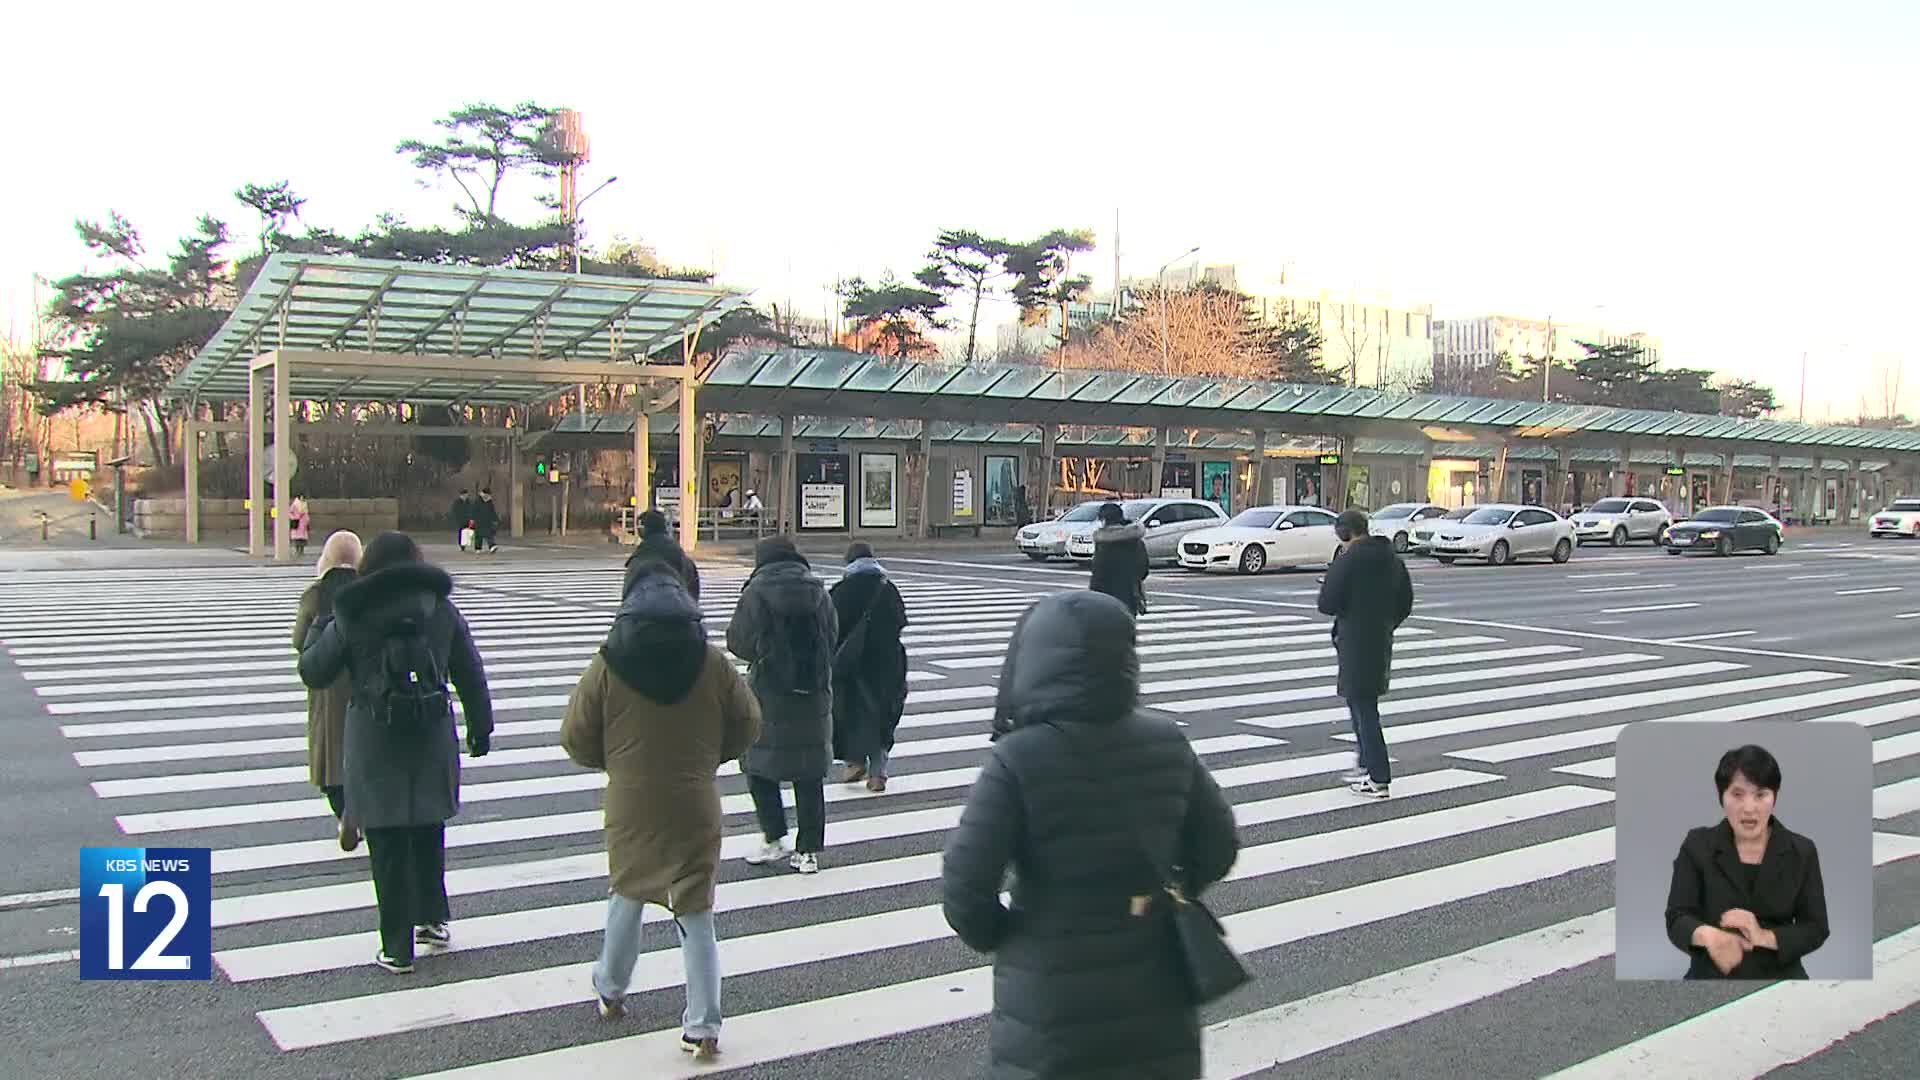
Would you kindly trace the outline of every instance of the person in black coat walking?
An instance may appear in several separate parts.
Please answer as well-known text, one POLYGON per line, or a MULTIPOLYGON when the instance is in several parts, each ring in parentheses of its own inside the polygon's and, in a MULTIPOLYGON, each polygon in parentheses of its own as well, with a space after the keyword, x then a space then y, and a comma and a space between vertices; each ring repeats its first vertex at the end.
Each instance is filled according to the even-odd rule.
POLYGON ((697 602, 700 597, 700 576, 696 565, 669 532, 667 517, 658 510, 648 510, 639 515, 640 540, 626 562, 623 584, 623 598, 652 566, 665 565, 678 575, 691 598, 697 602))
POLYGON ((498 552, 496 541, 500 518, 497 505, 494 501, 490 488, 483 487, 479 493, 479 498, 472 504, 471 514, 475 531, 475 552, 498 552))
POLYGON ((1231 807, 1175 723, 1136 712, 1139 678, 1134 622, 1124 605, 1096 592, 1068 592, 1043 598, 1019 620, 1001 676, 1008 726, 974 784, 960 822, 945 847, 942 886, 945 918, 966 945, 994 956, 989 1075, 998 1078, 1070 1077, 1076 1080, 1191 1080, 1202 1075, 1200 1026, 1163 896, 1147 865, 1179 868, 1177 882, 1191 898, 1227 875, 1240 847, 1231 807), (999 899, 1008 866, 1014 868, 1011 909, 999 899))
POLYGON ((1094 549, 1089 588, 1113 597, 1122 602, 1135 617, 1145 611, 1144 581, 1149 573, 1149 559, 1145 541, 1145 530, 1140 524, 1127 522, 1121 507, 1116 503, 1105 503, 1098 510, 1100 525, 1093 533, 1094 549))
POLYGON ((885 791, 888 758, 907 697, 907 654, 900 638, 909 621, 902 597, 866 542, 850 544, 844 574, 830 590, 840 633, 835 645, 833 699, 833 753, 849 767, 840 779, 844 784, 865 781, 869 791, 885 791))
POLYGON ((1357 770, 1345 778, 1354 794, 1376 798, 1388 797, 1391 774, 1378 703, 1389 689, 1393 634, 1411 613, 1415 597, 1410 576, 1389 539, 1369 534, 1367 515, 1351 508, 1338 516, 1335 533, 1345 546, 1322 579, 1317 610, 1334 618, 1332 634, 1338 657, 1337 692, 1347 701, 1358 748, 1357 770))
POLYGON ((727 649, 750 666, 748 681, 762 707, 762 724, 757 742, 739 759, 765 843, 744 859, 758 866, 787 857, 791 867, 802 874, 818 871, 817 855, 824 847, 825 812, 824 783, 831 759, 833 647, 839 636, 835 607, 824 586, 790 538, 776 537, 761 541, 756 551, 756 568, 743 589, 727 630, 727 649), (790 857, 782 844, 788 828, 779 786, 783 780, 794 783, 798 835, 790 857))
POLYGON ((468 489, 462 488, 452 503, 449 510, 449 523, 455 534, 455 545, 462 548, 464 531, 471 525, 473 517, 473 501, 468 489))
POLYGON ((374 963, 396 974, 412 971, 416 945, 445 946, 450 940, 444 870, 444 823, 459 812, 459 735, 443 687, 438 700, 442 715, 390 716, 388 659, 393 641, 420 640, 437 671, 450 678, 463 707, 468 751, 476 758, 488 754, 493 723, 485 670, 464 618, 449 599, 453 580, 442 570, 424 562, 416 542, 404 534, 389 531, 366 546, 356 580, 340 589, 333 603, 333 616, 316 619, 299 658, 299 675, 307 688, 326 688, 344 671, 350 678, 343 759, 345 799, 368 844, 382 943, 374 963))

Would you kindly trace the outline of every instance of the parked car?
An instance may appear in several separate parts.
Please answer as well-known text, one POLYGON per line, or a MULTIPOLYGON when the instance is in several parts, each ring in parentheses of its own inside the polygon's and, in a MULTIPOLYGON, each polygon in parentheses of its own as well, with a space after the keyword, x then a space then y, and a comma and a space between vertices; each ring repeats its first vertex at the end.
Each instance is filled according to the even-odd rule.
MULTIPOLYGON (((1220 526, 1229 519, 1216 503, 1193 499, 1127 500, 1120 504, 1129 521, 1140 521, 1145 529, 1149 560, 1174 562, 1180 559, 1179 545, 1181 538, 1197 530, 1220 526)), ((1072 532, 1068 538, 1068 554, 1077 561, 1090 563, 1094 554, 1093 529, 1072 532)))
POLYGON ((1417 553, 1425 553, 1433 538, 1436 529, 1441 523, 1461 521, 1480 508, 1476 505, 1467 505, 1446 512, 1439 517, 1420 524, 1415 529, 1410 542, 1410 550, 1417 553))
POLYGON ((1443 521, 1437 525, 1427 551, 1445 565, 1460 559, 1486 560, 1490 565, 1503 565, 1525 558, 1546 557, 1563 564, 1572 557, 1575 546, 1573 523, 1542 507, 1507 504, 1492 504, 1478 507, 1458 521, 1443 521))
POLYGON ((1664 505, 1651 499, 1635 497, 1601 499, 1572 517, 1577 543, 1604 541, 1616 547, 1638 540, 1649 540, 1658 545, 1662 542, 1666 531, 1672 524, 1672 515, 1664 505))
POLYGON ((1328 564, 1335 558, 1341 545, 1334 531, 1336 515, 1322 508, 1287 505, 1274 505, 1248 509, 1219 527, 1201 529, 1184 536, 1180 545, 1180 565, 1193 572, 1227 570, 1256 575, 1270 568, 1328 564))
POLYGON ((1743 550, 1757 550, 1769 555, 1777 554, 1784 542, 1784 526, 1766 511, 1741 506, 1720 506, 1703 510, 1684 521, 1673 524, 1668 530, 1664 544, 1668 555, 1678 555, 1690 551, 1710 551, 1724 557, 1743 550))
POLYGON ((1094 500, 1080 503, 1051 521, 1034 523, 1017 530, 1015 538, 1016 547, 1034 561, 1044 562, 1050 559, 1068 557, 1068 540, 1072 534, 1083 531, 1089 533, 1098 526, 1097 510, 1107 500, 1094 500))
POLYGON ((1894 536, 1920 537, 1920 499, 1910 498, 1898 498, 1887 508, 1875 514, 1870 520, 1870 537, 1894 536))
POLYGON ((1412 545, 1412 537, 1415 530, 1421 523, 1444 517, 1448 512, 1447 508, 1433 504, 1417 503, 1403 503, 1384 506, 1369 515, 1370 534, 1390 538, 1396 552, 1406 553, 1412 545))

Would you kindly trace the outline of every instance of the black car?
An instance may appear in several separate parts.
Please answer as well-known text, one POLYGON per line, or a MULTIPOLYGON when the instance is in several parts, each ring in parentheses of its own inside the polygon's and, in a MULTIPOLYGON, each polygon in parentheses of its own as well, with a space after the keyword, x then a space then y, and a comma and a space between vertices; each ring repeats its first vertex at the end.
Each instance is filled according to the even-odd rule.
POLYGON ((1770 555, 1777 554, 1784 542, 1784 525, 1765 511, 1740 506, 1722 506, 1705 509, 1687 520, 1675 523, 1667 531, 1664 542, 1667 554, 1676 555, 1689 551, 1710 551, 1723 557, 1744 550, 1760 551, 1770 555))

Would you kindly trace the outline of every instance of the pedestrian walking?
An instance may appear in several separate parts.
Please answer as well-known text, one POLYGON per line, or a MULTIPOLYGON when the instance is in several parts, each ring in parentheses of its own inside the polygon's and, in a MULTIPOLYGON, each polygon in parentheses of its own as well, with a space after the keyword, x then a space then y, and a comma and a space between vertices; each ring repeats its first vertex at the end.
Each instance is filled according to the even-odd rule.
POLYGON ((681 948, 686 990, 682 1046, 702 1062, 718 1056, 721 1022, 721 975, 713 913, 722 828, 722 806, 714 780, 719 765, 742 754, 758 736, 761 708, 725 653, 708 643, 699 605, 669 566, 651 563, 632 582, 602 648, 589 663, 571 697, 561 728, 561 743, 572 762, 607 774, 604 814, 610 890, 603 947, 591 974, 601 1017, 624 1016, 625 999, 639 952, 643 908, 651 902, 670 911, 681 948))
POLYGON ((472 505, 472 516, 475 539, 475 552, 485 551, 491 553, 499 551, 496 540, 500 519, 497 506, 489 487, 481 487, 478 500, 472 505))
POLYGON ((1369 534, 1367 514, 1350 508, 1336 519, 1336 535, 1344 546, 1321 582, 1317 610, 1334 618, 1332 633, 1338 657, 1337 693, 1347 702, 1358 749, 1356 771, 1344 778, 1357 796, 1388 798, 1391 773, 1379 709, 1379 699, 1388 693, 1394 632, 1410 614, 1415 600, 1410 575, 1388 538, 1369 534))
POLYGON ((1232 868, 1239 844, 1231 807, 1174 722, 1137 712, 1139 675, 1134 622, 1123 603, 1093 592, 1048 595, 1018 620, 1000 678, 1011 729, 994 746, 944 851, 942 881, 944 916, 966 946, 994 955, 989 1074, 997 1078, 1195 1078, 1202 1075, 1200 1026, 1167 886, 1194 900, 1232 868), (1008 867, 1013 869, 1011 909, 1000 898, 1008 867))
POLYGON ((449 512, 449 522, 455 533, 456 546, 465 551, 469 543, 468 531, 473 525, 473 500, 468 489, 463 487, 451 505, 449 512))
POLYGON ((290 537, 296 557, 304 559, 310 535, 310 515, 308 505, 302 496, 296 496, 290 505, 289 512, 290 537))
POLYGON ((1089 589, 1117 598, 1135 617, 1145 612, 1144 582, 1149 572, 1149 561, 1145 541, 1145 528, 1139 524, 1127 521, 1120 505, 1109 501, 1098 509, 1099 526, 1093 532, 1094 550, 1089 589))
POLYGON ((330 686, 344 671, 351 679, 343 753, 345 801, 367 842, 379 916, 381 945, 374 962, 392 973, 412 972, 416 944, 436 948, 450 944, 449 909, 444 876, 444 823, 459 811, 459 743, 447 683, 457 690, 464 715, 468 750, 476 758, 488 754, 493 724, 485 671, 465 620, 450 599, 452 580, 444 571, 425 562, 417 544, 405 534, 388 531, 367 544, 356 579, 335 596, 333 618, 316 621, 300 657, 300 678, 310 689, 330 686))
POLYGON ((839 630, 833 659, 833 754, 848 765, 840 779, 844 784, 864 781, 869 792, 885 791, 888 759, 907 696, 907 656, 900 637, 909 620, 900 594, 866 542, 855 542, 848 548, 844 573, 830 590, 839 630))
MULTIPOLYGON (((343 671, 327 686, 308 690, 306 735, 310 782, 322 790, 336 819, 337 838, 342 851, 356 851, 362 837, 345 810, 343 750, 351 682, 349 674, 343 671)), ((341 590, 356 579, 363 544, 356 533, 338 530, 326 539, 317 566, 316 580, 302 593, 291 638, 298 657, 316 620, 333 617, 334 602, 341 590)))
POLYGON ((697 566, 671 535, 665 515, 657 510, 648 510, 639 515, 640 540, 626 562, 623 589, 623 596, 650 567, 663 565, 675 571, 681 579, 684 587, 696 602, 700 597, 700 579, 697 566))
POLYGON ((762 723, 757 741, 740 758, 765 844, 744 858, 751 865, 762 865, 785 858, 798 873, 816 873, 824 839, 825 817, 824 783, 830 761, 832 716, 831 685, 833 646, 839 635, 834 603, 791 539, 783 536, 761 541, 756 550, 756 566, 740 596, 727 631, 728 650, 749 664, 749 683, 761 705, 762 723), (780 787, 781 781, 793 782, 798 830, 791 855, 784 847, 787 823, 780 787))

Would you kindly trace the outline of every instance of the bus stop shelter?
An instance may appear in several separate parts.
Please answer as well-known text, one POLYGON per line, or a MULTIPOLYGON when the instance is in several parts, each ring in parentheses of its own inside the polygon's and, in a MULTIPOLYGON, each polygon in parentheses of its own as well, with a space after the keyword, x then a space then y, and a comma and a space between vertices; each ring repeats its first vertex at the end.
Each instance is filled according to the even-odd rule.
MULTIPOLYGON (((269 258, 224 326, 168 386, 168 396, 189 406, 184 436, 187 540, 199 541, 199 436, 217 426, 198 419, 200 403, 246 401, 250 554, 266 554, 265 524, 259 513, 269 476, 283 480, 290 475, 296 401, 348 407, 373 402, 413 405, 531 407, 590 386, 637 387, 635 493, 643 497, 648 483, 647 408, 661 389, 678 391, 681 454, 689 460, 699 453, 694 355, 701 330, 748 300, 743 292, 699 283, 373 260, 350 257, 275 254, 269 258), (656 358, 677 344, 678 354, 665 363, 656 358)), ((514 431, 455 426, 311 424, 307 428, 369 434, 515 437, 514 431)), ((273 484, 272 553, 278 560, 290 557, 289 483, 273 484)), ((692 515, 682 515, 681 531, 688 548, 698 539, 692 515)))

